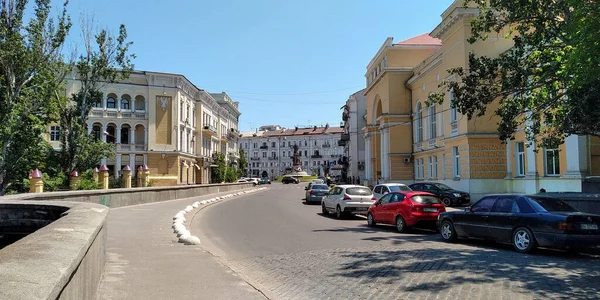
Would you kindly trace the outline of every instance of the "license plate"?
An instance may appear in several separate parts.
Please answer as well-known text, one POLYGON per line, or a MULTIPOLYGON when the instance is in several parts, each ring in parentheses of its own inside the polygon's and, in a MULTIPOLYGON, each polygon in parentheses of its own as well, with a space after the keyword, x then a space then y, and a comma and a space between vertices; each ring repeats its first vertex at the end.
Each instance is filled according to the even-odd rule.
POLYGON ((355 209, 358 211, 365 211, 369 209, 365 207, 364 207, 360 207, 355 209))
POLYGON ((581 224, 581 229, 588 230, 598 230, 598 225, 594 224, 581 224))
POLYGON ((437 212, 437 209, 435 208, 424 208, 424 212, 437 212))

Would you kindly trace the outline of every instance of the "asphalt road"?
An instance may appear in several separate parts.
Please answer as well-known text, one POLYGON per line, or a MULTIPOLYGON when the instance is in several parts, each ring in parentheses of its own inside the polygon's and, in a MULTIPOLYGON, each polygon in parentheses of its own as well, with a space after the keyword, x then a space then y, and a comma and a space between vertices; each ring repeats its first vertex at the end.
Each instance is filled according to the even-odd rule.
POLYGON ((343 220, 322 216, 319 205, 306 205, 302 203, 304 185, 289 185, 273 184, 266 191, 213 205, 199 212, 194 218, 191 231, 200 236, 204 247, 246 280, 272 299, 548 299, 593 299, 600 298, 600 257, 587 255, 568 255, 562 252, 541 250, 529 255, 517 254, 510 246, 478 241, 466 241, 456 244, 443 243, 434 231, 414 230, 405 234, 398 234, 393 227, 381 226, 374 228, 366 227, 366 219, 358 217, 343 220))

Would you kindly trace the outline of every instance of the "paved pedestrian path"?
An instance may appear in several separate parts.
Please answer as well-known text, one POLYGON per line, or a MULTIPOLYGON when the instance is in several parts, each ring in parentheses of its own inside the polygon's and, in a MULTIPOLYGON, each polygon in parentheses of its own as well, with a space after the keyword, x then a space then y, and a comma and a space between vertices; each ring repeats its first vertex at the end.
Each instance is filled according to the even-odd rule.
MULTIPOLYGON (((266 299, 262 294, 236 275, 228 268, 199 246, 189 246, 179 243, 171 227, 173 215, 194 202, 233 193, 227 192, 185 199, 112 209, 109 214, 107 225, 107 262, 104 276, 99 287, 98 300, 111 300, 142 299, 146 300, 183 299, 243 299, 247 300, 266 299)), ((238 196, 229 201, 244 201, 244 196, 238 196)), ((190 213, 186 218, 189 223, 194 213, 190 213)))

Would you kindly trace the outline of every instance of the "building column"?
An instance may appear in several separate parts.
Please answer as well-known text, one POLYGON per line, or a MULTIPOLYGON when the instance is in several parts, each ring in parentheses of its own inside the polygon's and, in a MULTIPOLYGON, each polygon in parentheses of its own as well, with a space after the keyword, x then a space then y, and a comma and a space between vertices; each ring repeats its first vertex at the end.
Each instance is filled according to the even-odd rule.
POLYGON ((365 176, 364 180, 367 180, 369 183, 372 179, 372 170, 371 151, 372 153, 371 142, 372 142, 371 137, 369 134, 365 134, 365 176))
POLYGON ((575 178, 580 178, 587 173, 587 158, 588 156, 586 144, 586 138, 583 136, 571 135, 566 138, 565 146, 566 168, 564 177, 575 178))
POLYGON ((119 174, 119 172, 121 169, 122 159, 122 155, 119 153, 117 153, 115 159, 115 164, 113 172, 114 172, 114 177, 117 178, 118 178, 119 174))
POLYGON ((384 180, 390 180, 390 168, 391 170, 389 155, 389 128, 386 127, 382 129, 382 138, 381 136, 383 148, 381 160, 382 168, 382 176, 384 180))
POLYGON ((136 158, 135 154, 129 154, 129 165, 132 170, 132 172, 137 172, 137 169, 135 167, 136 165, 135 156, 136 158))
POLYGON ((130 102, 130 106, 131 104, 130 108, 132 113, 135 112, 135 98, 132 98, 130 102))
POLYGON ((103 142, 106 142, 107 140, 107 135, 104 133, 106 130, 104 125, 103 124, 100 128, 101 138, 103 142))
POLYGON ((143 154, 144 160, 143 158, 144 165, 147 165, 148 163, 148 158, 147 154, 143 154))
POLYGON ((116 133, 116 139, 115 144, 120 144, 121 138, 121 126, 123 125, 119 125, 119 127, 115 129, 116 133))
POLYGON ((527 165, 526 177, 538 177, 538 175, 536 167, 536 154, 534 151, 536 146, 534 141, 528 148, 527 146, 526 155, 526 167, 527 165))
POLYGON ((135 144, 135 126, 131 126, 133 127, 130 127, 130 144, 133 145, 135 144))
POLYGON ((505 179, 509 179, 513 177, 512 172, 512 155, 511 151, 512 143, 509 138, 508 140, 507 138, 506 145, 506 172, 505 179))

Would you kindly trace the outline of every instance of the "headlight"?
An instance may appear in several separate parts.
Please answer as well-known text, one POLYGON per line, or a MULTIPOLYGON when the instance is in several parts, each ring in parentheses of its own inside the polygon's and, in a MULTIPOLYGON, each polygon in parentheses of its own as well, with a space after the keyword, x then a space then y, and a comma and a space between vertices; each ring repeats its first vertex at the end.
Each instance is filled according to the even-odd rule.
POLYGON ((454 196, 457 197, 461 197, 461 194, 457 193, 453 193, 454 196))

